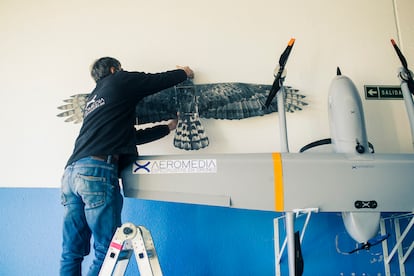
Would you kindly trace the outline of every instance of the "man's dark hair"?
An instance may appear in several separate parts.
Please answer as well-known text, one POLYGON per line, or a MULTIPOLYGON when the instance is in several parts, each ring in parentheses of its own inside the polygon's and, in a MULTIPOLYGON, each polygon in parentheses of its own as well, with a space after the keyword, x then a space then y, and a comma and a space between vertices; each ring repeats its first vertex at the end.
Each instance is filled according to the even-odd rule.
POLYGON ((111 74, 110 67, 114 67, 116 72, 121 70, 121 66, 120 62, 116 59, 111 57, 103 57, 101 58, 100 58, 94 62, 91 68, 91 75, 95 82, 111 74))

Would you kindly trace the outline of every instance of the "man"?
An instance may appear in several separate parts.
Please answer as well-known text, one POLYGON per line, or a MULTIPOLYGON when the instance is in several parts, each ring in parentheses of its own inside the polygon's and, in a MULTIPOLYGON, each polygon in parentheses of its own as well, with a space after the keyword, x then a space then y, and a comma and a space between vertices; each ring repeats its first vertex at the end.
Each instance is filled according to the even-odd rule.
POLYGON ((189 78, 193 78, 194 72, 187 66, 162 73, 150 74, 139 72, 131 72, 123 71, 119 61, 110 57, 99 58, 92 66, 91 75, 96 82, 96 87, 91 93, 85 107, 83 122, 79 135, 76 140, 74 150, 66 165, 64 174, 62 178, 62 203, 65 209, 63 225, 63 239, 60 275, 81 275, 81 264, 84 257, 90 253, 90 240, 93 236, 95 254, 93 262, 87 275, 98 275, 114 232, 121 224, 121 213, 123 202, 118 180, 119 172, 126 166, 135 160, 137 156, 136 142, 142 139, 134 128, 135 118, 135 108, 138 102, 144 97, 173 86, 189 78))

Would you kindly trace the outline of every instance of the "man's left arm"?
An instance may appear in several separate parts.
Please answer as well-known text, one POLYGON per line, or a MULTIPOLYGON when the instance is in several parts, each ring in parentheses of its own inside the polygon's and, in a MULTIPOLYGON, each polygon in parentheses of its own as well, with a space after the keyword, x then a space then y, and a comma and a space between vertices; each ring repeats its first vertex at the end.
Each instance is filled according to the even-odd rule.
POLYGON ((153 127, 142 129, 137 130, 135 134, 135 141, 136 145, 139 145, 155 141, 160 139, 168 135, 171 131, 175 129, 177 124, 177 120, 175 119, 173 120, 169 120, 171 121, 167 124, 158 125, 153 127))

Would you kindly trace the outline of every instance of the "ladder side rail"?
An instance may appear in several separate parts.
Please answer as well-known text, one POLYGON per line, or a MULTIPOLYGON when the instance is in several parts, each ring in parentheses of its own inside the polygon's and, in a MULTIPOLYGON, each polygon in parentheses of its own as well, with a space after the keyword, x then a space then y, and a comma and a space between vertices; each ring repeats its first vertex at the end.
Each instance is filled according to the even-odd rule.
POLYGON ((153 273, 153 274, 157 276, 161 276, 162 272, 158 257, 156 250, 155 245, 153 241, 152 236, 149 230, 142 226, 140 226, 140 228, 143 234, 144 242, 147 252, 151 267, 152 267, 153 273))
POLYGON ((118 227, 115 233, 108 249, 102 266, 99 273, 99 276, 109 276, 113 275, 116 266, 118 262, 118 259, 124 245, 124 243, 125 239, 123 238, 122 231, 122 227, 118 227))
POLYGON ((111 276, 124 276, 124 275, 126 271, 132 255, 133 254, 132 245, 130 240, 126 240, 120 253, 119 254, 117 262, 114 267, 111 276))
POLYGON ((135 254, 135 256, 139 271, 141 276, 162 276, 162 272, 161 269, 152 239, 151 235, 147 229, 142 226, 138 226, 138 234, 132 240, 132 244, 135 254))

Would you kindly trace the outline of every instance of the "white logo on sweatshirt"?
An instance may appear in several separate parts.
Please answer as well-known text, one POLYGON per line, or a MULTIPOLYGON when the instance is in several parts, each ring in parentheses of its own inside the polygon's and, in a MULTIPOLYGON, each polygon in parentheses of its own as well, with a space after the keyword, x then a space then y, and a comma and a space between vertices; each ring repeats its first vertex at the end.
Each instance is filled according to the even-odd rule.
POLYGON ((104 98, 96 99, 97 95, 95 95, 91 100, 87 102, 85 107, 84 116, 85 117, 91 113, 91 112, 95 110, 99 107, 105 105, 105 101, 104 98))

